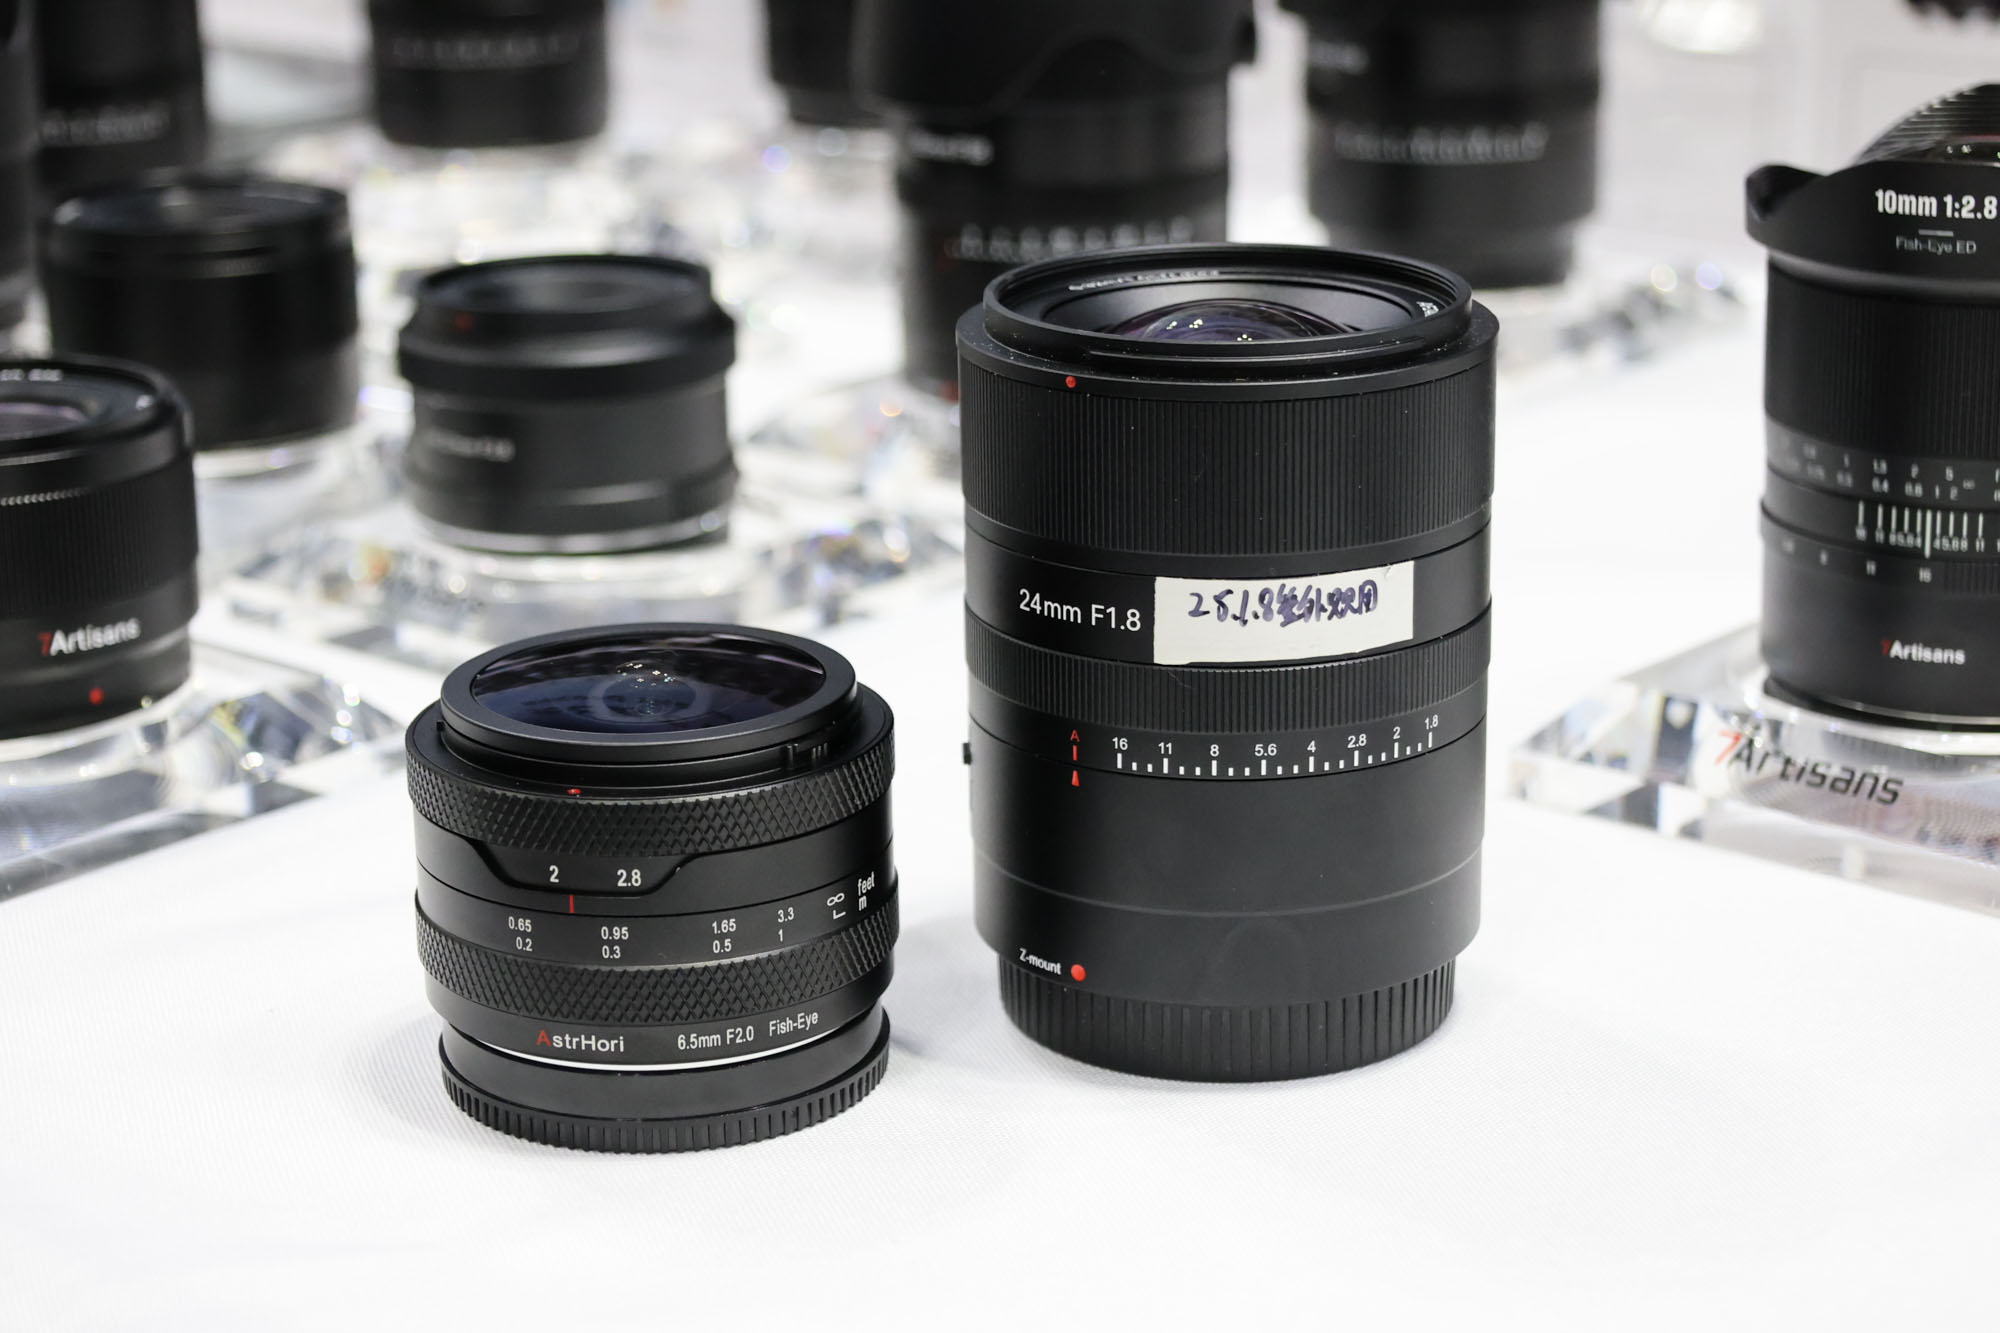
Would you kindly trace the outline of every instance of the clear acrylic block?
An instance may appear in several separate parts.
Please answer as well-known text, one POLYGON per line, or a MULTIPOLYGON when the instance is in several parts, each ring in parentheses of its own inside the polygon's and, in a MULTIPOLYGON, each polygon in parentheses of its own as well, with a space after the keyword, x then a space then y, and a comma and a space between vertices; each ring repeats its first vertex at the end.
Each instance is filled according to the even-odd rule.
POLYGON ((400 769, 402 725, 340 683, 264 660, 196 645, 193 675, 184 687, 140 710, 66 732, 0 741, 0 899, 38 888, 134 855, 400 769))
POLYGON ((1516 794, 1538 805, 1632 824, 1666 834, 1981 911, 2000 913, 2000 732, 1926 730, 1821 713, 1768 693, 1754 626, 1657 664, 1591 694, 1519 748, 1513 758, 1511 784, 1516 794))

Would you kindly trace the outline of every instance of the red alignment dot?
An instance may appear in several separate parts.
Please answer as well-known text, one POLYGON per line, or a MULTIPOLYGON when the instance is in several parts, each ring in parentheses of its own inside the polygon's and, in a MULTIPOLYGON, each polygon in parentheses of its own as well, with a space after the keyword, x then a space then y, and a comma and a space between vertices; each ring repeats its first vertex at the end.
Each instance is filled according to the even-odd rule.
POLYGON ((572 796, 579 796, 582 794, 581 789, 573 788, 568 789, 568 794, 572 796))
POLYGON ((1075 376, 1065 376, 1065 386, 1071 389, 1076 388, 1078 382, 1075 376))
POLYGON ((1081 964, 1074 964, 1070 970, 1070 974, 1073 980, 1080 983, 1086 979, 1086 970, 1081 964))
POLYGON ((105 691, 100 687, 93 687, 90 691, 88 697, 89 703, 93 705, 101 705, 105 699, 105 691))

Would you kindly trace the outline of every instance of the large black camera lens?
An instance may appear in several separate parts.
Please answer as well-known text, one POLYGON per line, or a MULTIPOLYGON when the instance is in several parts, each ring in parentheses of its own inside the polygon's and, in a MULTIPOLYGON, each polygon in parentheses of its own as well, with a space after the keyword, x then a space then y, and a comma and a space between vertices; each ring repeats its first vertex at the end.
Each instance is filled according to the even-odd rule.
POLYGON ((87 186, 129 178, 154 169, 194 165, 206 155, 208 138, 202 47, 196 0, 53 0, 37 8, 43 112, 41 120, 41 177, 51 200, 87 186))
POLYGON ((888 796, 893 764, 892 714, 837 653, 793 636, 727 626, 633 625, 553 635, 497 649, 460 667, 408 732, 409 786, 417 814, 419 943, 431 1001, 448 1025, 441 1043, 446 1087, 463 1110, 496 1129, 549 1144, 611 1151, 672 1151, 723 1146, 781 1135, 836 1115, 875 1088, 887 1061, 889 1022, 878 1004, 890 980, 898 916, 888 796))
POLYGON ((1749 232, 1770 248, 1766 396, 1769 467, 1764 512, 1766 554, 1763 648, 1775 687, 1813 701, 1909 720, 2000 722, 2000 374, 2000 85, 1985 84, 1923 109, 1889 131, 1850 166, 1825 177, 1782 165, 1762 168, 1748 179, 1749 232))
POLYGON ((643 257, 584 256, 494 262, 443 270, 420 284, 415 315, 400 337, 400 368, 415 390, 415 425, 406 466, 412 504, 445 539, 477 549, 575 553, 647 549, 701 539, 721 531, 737 478, 726 422, 724 375, 734 359, 734 324, 712 297, 707 270, 690 263, 643 257))
POLYGON ((856 86, 894 115, 899 137, 898 193, 904 210, 902 291, 907 373, 917 384, 949 393, 957 371, 953 329, 994 278, 1017 265, 1102 249, 1223 239, 1228 191, 1228 75, 1255 45, 1249 0, 1022 0, 1000 7, 913 0, 860 0, 856 86))
POLYGON ((316 436, 352 423, 358 395, 356 270, 345 197, 336 191, 256 176, 196 173, 160 176, 80 194, 57 207, 46 230, 42 267, 52 340, 58 351, 125 358, 156 367, 170 375, 192 410, 198 449, 206 451, 316 436))
POLYGON ((1412 261, 1291 246, 1181 247, 1045 263, 1003 277, 961 325, 976 912, 981 933, 999 953, 1002 997, 1013 1022, 1038 1042, 1089 1063, 1155 1076, 1216 1080, 1291 1079, 1392 1056, 1433 1032, 1451 1007, 1455 960, 1477 930, 1483 814, 1496 322, 1454 274, 1412 261))
POLYGON ((382 134, 394 143, 433 148, 470 148, 556 144, 589 138, 604 130, 608 114, 609 74, 605 0, 370 0, 375 116, 382 134))
POLYGON ((167 382, 141 368, 81 359, 0 359, 0 591, 0 738, 55 732, 139 708, 179 688, 189 674, 188 624, 197 606, 195 501, 186 411, 167 382))
POLYGON ((1309 189, 1311 206, 1335 244, 1403 252, 1448 266, 1480 288, 1546 284, 1561 280, 1570 269, 1576 227, 1595 208, 1600 87, 1599 0, 1282 0, 1308 21, 1309 189))
POLYGON ((852 77, 852 60, 857 0, 765 0, 767 62, 770 76, 785 97, 789 118, 799 124, 852 128, 872 124, 876 118, 855 100, 852 77))
POLYGON ((39 109, 31 19, 33 12, 28 0, 0 0, 0 337, 21 319, 34 278, 32 256, 35 208, 37 199, 36 166, 39 109))

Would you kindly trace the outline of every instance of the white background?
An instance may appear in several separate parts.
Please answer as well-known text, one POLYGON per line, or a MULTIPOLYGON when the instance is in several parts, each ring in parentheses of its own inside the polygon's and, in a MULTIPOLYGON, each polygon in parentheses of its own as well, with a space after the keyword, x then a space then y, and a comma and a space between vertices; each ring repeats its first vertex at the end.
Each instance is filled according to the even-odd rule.
MULTIPOLYGON (((1504 392, 1496 543, 1495 781, 1484 928, 1461 962, 1457 1010, 1436 1037, 1395 1061, 1328 1080, 1255 1088, 1181 1086, 1101 1073, 1043 1052, 1009 1028, 994 997, 993 961, 971 927, 958 608, 946 598, 831 636, 899 710, 898 848, 904 917, 889 1075, 876 1095, 823 1128, 751 1148, 662 1159, 598 1157, 526 1145, 478 1127, 445 1100, 413 945, 408 804, 396 783, 272 815, 0 906, 0 1329, 1063 1327, 1759 1329, 1992 1328, 2000 1006, 2000 925, 1989 919, 1499 800, 1503 751, 1596 682, 1738 625, 1756 614, 1759 342, 1754 319, 1644 367, 1542 374, 1504 392)), ((1252 193, 1283 194, 1295 51, 1276 33, 1247 93, 1252 193)), ((692 64, 718 89, 747 3, 719 0, 682 16, 716 43, 692 64)), ((1726 215, 1743 163, 1648 188, 1726 215)), ((280 6, 235 0, 216 14, 272 27, 280 6)), ((1698 249, 1729 252, 1733 235, 1687 229, 1698 249)), ((1700 115, 1676 102, 1654 120, 1700 115)))

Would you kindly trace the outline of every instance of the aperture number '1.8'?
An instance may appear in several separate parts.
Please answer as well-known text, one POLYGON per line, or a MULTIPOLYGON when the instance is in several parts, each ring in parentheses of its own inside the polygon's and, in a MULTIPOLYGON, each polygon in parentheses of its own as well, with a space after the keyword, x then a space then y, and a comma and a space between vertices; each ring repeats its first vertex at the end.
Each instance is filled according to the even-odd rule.
POLYGON ((1370 614, 1380 606, 1380 589, 1375 580, 1368 580, 1351 587, 1317 587, 1282 583, 1256 591, 1254 603, 1251 591, 1226 588, 1212 594, 1190 593, 1193 602, 1188 618, 1212 618, 1248 626, 1252 621, 1274 623, 1281 627, 1370 614))

